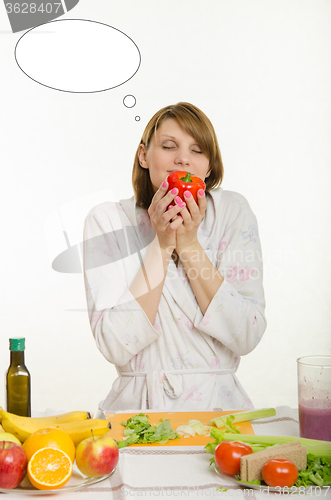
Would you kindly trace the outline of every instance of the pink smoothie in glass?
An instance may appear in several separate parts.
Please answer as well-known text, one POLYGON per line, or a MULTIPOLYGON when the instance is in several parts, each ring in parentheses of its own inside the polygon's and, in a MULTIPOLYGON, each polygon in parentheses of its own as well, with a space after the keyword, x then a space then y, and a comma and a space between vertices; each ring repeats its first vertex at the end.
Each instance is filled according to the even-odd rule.
POLYGON ((331 400, 314 400, 305 401, 299 405, 300 435, 302 437, 327 441, 331 441, 331 400))

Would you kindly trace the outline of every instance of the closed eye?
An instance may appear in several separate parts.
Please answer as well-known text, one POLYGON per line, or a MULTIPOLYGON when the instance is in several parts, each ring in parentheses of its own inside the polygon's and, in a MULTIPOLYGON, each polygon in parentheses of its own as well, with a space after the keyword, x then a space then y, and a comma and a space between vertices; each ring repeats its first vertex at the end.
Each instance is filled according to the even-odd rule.
POLYGON ((176 148, 177 146, 176 142, 172 140, 166 140, 161 143, 163 149, 170 150, 172 150, 176 148))

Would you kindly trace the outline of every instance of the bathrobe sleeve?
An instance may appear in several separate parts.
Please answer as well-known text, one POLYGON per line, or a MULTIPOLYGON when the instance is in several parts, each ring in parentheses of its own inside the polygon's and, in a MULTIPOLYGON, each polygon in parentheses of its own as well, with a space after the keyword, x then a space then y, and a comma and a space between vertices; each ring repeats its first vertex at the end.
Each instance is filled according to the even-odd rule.
POLYGON ((200 331, 216 339, 236 354, 245 355, 252 351, 260 341, 266 329, 265 304, 263 285, 263 271, 261 247, 259 237, 257 221, 246 199, 238 193, 230 192, 224 192, 222 202, 219 208, 224 211, 225 218, 227 222, 221 238, 213 243, 216 248, 217 255, 216 268, 223 277, 224 281, 211 301, 204 315, 198 310, 195 319, 194 326, 200 331))
POLYGON ((84 276, 89 319, 91 327, 97 346, 106 359, 117 366, 122 366, 126 364, 140 351, 159 338, 160 334, 156 331, 143 310, 130 292, 129 288, 140 267, 140 260, 137 252, 130 254, 132 249, 128 243, 127 229, 130 225, 129 220, 123 222, 125 215, 119 205, 114 203, 104 203, 92 209, 85 220, 83 249, 84 259, 84 276))

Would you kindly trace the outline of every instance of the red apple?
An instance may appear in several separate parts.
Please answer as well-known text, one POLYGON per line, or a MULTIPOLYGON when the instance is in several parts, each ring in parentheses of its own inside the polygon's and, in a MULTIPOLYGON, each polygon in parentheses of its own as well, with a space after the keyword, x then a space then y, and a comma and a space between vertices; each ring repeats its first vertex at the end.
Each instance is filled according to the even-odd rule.
POLYGON ((113 439, 106 435, 99 437, 90 437, 79 443, 76 449, 76 463, 79 470, 85 475, 89 477, 100 477, 109 474, 117 465, 119 458, 119 453, 117 445, 113 439))
POLYGON ((0 441, 0 487, 6 489, 11 489, 15 488, 19 485, 26 475, 27 463, 28 463, 27 458, 22 446, 8 441, 0 441))

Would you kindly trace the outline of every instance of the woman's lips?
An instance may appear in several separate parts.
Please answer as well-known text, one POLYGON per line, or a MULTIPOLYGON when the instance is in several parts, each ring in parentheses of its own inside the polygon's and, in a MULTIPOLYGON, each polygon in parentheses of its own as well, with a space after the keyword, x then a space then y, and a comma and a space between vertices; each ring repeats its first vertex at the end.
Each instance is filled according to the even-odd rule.
MULTIPOLYGON (((186 172, 189 170, 183 170, 176 168, 178 169, 168 170, 167 173, 171 173, 179 171, 177 172, 186 172)), ((190 171, 190 172, 193 177, 194 173, 190 171)))

